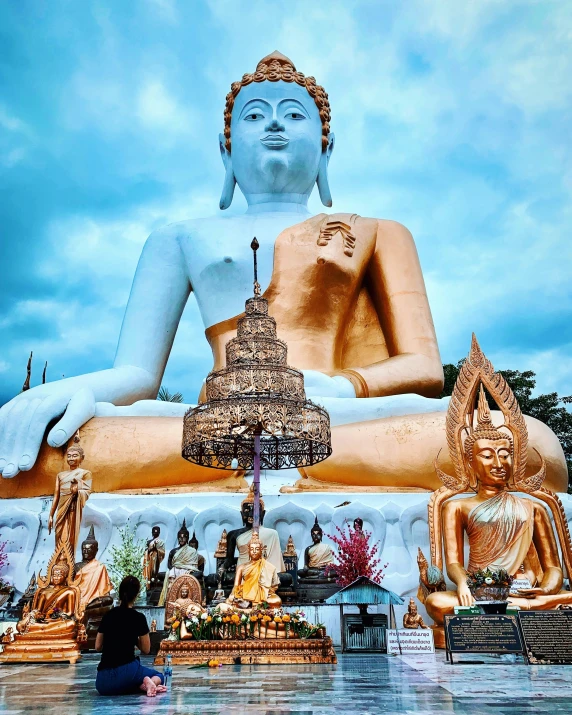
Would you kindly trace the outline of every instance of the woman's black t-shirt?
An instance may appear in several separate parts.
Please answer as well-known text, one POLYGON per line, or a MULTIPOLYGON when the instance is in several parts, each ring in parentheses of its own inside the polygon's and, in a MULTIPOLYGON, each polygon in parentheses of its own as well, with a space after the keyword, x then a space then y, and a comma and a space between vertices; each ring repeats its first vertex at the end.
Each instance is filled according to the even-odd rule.
POLYGON ((134 609, 122 605, 111 609, 102 619, 98 631, 104 635, 102 654, 101 660, 98 666, 98 670, 112 669, 130 663, 135 660, 134 648, 137 644, 139 637, 148 634, 149 630, 145 616, 134 609))

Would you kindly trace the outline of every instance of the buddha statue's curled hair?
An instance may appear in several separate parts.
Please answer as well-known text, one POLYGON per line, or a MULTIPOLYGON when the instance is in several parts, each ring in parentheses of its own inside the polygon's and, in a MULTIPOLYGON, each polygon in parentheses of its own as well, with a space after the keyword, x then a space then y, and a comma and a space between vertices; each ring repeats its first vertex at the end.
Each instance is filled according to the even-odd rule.
POLYGON ((231 90, 227 95, 224 113, 224 132, 226 149, 231 153, 231 122, 232 112, 236 98, 242 88, 254 82, 270 81, 275 82, 281 80, 288 82, 295 82, 306 89, 315 102, 319 112, 322 124, 322 151, 328 147, 328 136, 330 132, 330 123, 331 115, 328 95, 322 86, 318 85, 314 77, 307 77, 302 73, 297 71, 293 63, 287 57, 276 51, 259 61, 255 73, 248 73, 243 75, 242 80, 232 83, 231 90))

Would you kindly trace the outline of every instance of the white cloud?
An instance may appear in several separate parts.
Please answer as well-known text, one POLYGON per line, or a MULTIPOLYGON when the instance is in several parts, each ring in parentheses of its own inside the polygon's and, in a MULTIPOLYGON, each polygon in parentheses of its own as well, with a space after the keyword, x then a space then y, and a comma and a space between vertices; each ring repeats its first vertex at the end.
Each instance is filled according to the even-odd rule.
POLYGON ((0 105, 0 126, 6 130, 13 132, 27 133, 29 132, 29 128, 26 123, 13 114, 4 106, 0 105))
POLYGON ((144 127, 168 133, 174 140, 176 136, 185 133, 192 133, 196 122, 194 112, 180 104, 171 94, 159 79, 150 79, 143 84, 138 93, 137 100, 137 116, 144 127))

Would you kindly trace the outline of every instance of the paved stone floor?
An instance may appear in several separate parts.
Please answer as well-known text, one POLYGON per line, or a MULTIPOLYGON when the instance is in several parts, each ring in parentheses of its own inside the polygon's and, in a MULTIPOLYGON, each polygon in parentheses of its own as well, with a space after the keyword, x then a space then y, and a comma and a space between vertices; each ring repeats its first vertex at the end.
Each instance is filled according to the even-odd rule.
POLYGON ((216 715, 236 715, 242 713, 261 715, 321 715, 327 713, 349 713, 356 715, 391 713, 425 715, 437 713, 471 713, 477 715, 507 715, 572 713, 572 666, 535 666, 497 661, 484 665, 447 665, 441 653, 434 656, 401 657, 346 655, 340 657, 338 666, 226 666, 217 670, 175 668, 174 683, 171 693, 152 699, 137 695, 112 698, 99 697, 93 686, 98 656, 86 656, 76 667, 63 664, 10 666, 0 664, 0 714, 5 715, 37 715, 48 712, 64 715, 216 715))

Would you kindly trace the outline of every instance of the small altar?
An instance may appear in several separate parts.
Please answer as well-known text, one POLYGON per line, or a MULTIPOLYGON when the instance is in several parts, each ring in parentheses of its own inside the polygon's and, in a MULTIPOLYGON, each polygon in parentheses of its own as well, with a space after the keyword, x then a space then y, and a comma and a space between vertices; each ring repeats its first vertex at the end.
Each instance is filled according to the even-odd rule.
POLYGON ((335 664, 337 660, 331 637, 307 639, 294 638, 279 640, 252 640, 202 641, 194 642, 182 641, 174 642, 166 640, 162 641, 160 650, 154 661, 154 665, 163 665, 167 656, 171 655, 173 665, 201 665, 215 658, 221 665, 285 664, 335 664))

